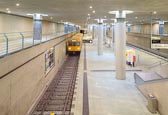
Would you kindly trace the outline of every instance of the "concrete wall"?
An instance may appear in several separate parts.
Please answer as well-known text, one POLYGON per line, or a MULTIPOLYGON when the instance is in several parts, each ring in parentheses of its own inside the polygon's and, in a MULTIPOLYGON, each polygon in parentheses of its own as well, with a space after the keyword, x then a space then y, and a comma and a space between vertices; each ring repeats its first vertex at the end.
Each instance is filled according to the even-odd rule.
POLYGON ((64 32, 64 24, 62 24, 58 23, 57 26, 57 31, 60 32, 64 32))
POLYGON ((28 31, 33 31, 33 19, 27 18, 16 16, 4 14, 1 13, 0 16, 0 33, 6 33, 15 32, 19 32, 23 31, 21 32, 28 31))
POLYGON ((16 53, 5 57, 0 59, 0 105, 1 115, 24 115, 35 101, 36 99, 39 95, 42 90, 44 90, 49 82, 54 76, 63 62, 66 58, 65 45, 65 41, 62 40, 64 40, 68 37, 72 36, 69 34, 70 35, 65 35, 56 39, 51 40, 47 42, 34 46, 16 53), (55 65, 52 69, 47 75, 45 72, 45 51, 52 47, 55 47, 55 65), (60 43, 57 45, 55 44, 60 43))
MULTIPOLYGON (((33 19, 31 18, 29 18, 17 16, 6 14, 0 13, 0 33, 4 33, 19 32, 33 31, 33 19)), ((53 22, 43 21, 42 28, 43 34, 59 31, 65 32, 64 31, 64 24, 60 24, 53 22)))
POLYGON ((57 31, 57 23, 53 23, 45 21, 43 21, 42 26, 42 32, 43 34, 54 33, 57 31))
POLYGON ((127 43, 129 43, 135 45, 144 47, 149 48, 150 48, 151 40, 150 39, 150 35, 146 35, 135 33, 127 33, 127 40, 126 38, 127 43))
MULTIPOLYGON (((146 34, 150 34, 151 32, 151 25, 149 24, 139 24, 135 25, 132 25, 131 28, 131 32, 139 33, 146 34)), ((152 33, 155 34, 159 34, 159 24, 153 24, 152 27, 152 33)))
POLYGON ((157 98, 158 102, 158 110, 161 115, 167 115, 168 113, 168 105, 167 107, 168 103, 168 90, 167 92, 168 86, 168 81, 163 81, 165 82, 155 83, 151 83, 138 86, 142 93, 146 96, 149 94, 151 94, 155 96, 157 98))
MULTIPOLYGON (((150 34, 146 34, 134 33, 127 33, 127 40, 126 38, 127 43, 131 43, 130 44, 138 46, 144 48, 150 48, 151 40, 150 34)), ((168 43, 168 37, 161 36, 161 43, 168 43)), ((156 51, 168 54, 168 50, 166 49, 161 49, 156 51)))

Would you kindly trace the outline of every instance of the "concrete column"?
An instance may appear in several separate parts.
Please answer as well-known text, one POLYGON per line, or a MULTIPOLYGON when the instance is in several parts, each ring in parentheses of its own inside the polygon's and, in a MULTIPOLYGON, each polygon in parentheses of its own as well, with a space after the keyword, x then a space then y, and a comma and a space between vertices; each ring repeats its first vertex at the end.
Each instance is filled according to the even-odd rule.
POLYGON ((116 42, 115 41, 115 26, 116 25, 112 24, 112 43, 116 42))
POLYGON ((68 24, 64 24, 64 32, 67 33, 68 33, 68 24))
POLYGON ((78 25, 77 27, 76 25, 76 31, 80 30, 79 29, 78 25))
POLYGON ((70 25, 68 23, 68 32, 70 32, 70 25))
POLYGON ((33 32, 33 40, 42 40, 42 15, 40 14, 33 14, 34 23, 33 32))
POLYGON ((72 27, 72 31, 76 30, 75 29, 74 24, 72 27))
POLYGON ((112 47, 112 51, 113 51, 115 55, 115 42, 114 44, 115 40, 115 35, 114 37, 115 33, 114 35, 115 31, 114 33, 115 28, 113 27, 115 27, 114 23, 113 23, 110 28, 112 29, 110 29, 112 38, 111 37, 110 43, 110 47, 112 47))
POLYGON ((70 25, 68 23, 68 32, 70 32, 70 25))
POLYGON ((116 79, 121 80, 125 80, 126 78, 126 74, 125 70, 126 66, 125 52, 126 46, 126 26, 125 21, 126 15, 123 11, 119 11, 118 14, 116 14, 117 23, 115 25, 115 46, 116 62, 116 79))
POLYGON ((77 31, 76 26, 74 24, 74 29, 72 30, 77 31))
POLYGON ((160 21, 159 24, 159 34, 164 34, 164 21, 160 21))
POLYGON ((98 22, 98 55, 103 55, 103 22, 104 21, 100 20, 98 22))
POLYGON ((95 27, 93 25, 92 30, 92 39, 94 39, 95 35, 95 27))
POLYGON ((95 28, 95 38, 98 39, 98 24, 95 28))
POLYGON ((72 32, 74 29, 72 25, 70 27, 72 32))
POLYGON ((104 43, 108 42, 107 41, 106 36, 106 25, 104 25, 104 43))
POLYGON ((127 24, 127 30, 128 28, 127 32, 131 32, 131 25, 129 24, 127 24))

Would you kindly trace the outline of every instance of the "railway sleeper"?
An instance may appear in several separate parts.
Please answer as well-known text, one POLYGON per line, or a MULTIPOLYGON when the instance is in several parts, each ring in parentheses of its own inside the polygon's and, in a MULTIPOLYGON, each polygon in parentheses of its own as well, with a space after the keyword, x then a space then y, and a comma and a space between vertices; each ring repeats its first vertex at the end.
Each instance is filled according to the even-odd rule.
POLYGON ((63 78, 59 80, 59 84, 61 82, 65 83, 64 82, 68 83, 73 79, 69 77, 67 78, 63 79, 65 78, 63 78))
MULTIPOLYGON (((48 105, 45 109, 45 111, 63 111, 65 106, 66 105, 48 105)), ((65 109, 68 111, 70 111, 71 107, 71 105, 69 104, 67 104, 65 109)))
POLYGON ((66 96, 54 96, 50 99, 55 100, 65 100, 66 98, 66 96))
POLYGON ((49 99, 52 100, 65 100, 66 98, 66 96, 53 96, 49 99))
POLYGON ((60 111, 64 109, 64 105, 48 105, 45 109, 45 111, 60 111))
POLYGON ((66 85, 66 86, 70 84, 70 82, 64 82, 62 81, 57 84, 59 85, 66 85))
POLYGON ((68 83, 72 80, 71 79, 67 80, 61 79, 60 78, 59 83, 68 83))
MULTIPOLYGON (((50 115, 50 113, 55 113, 55 115, 63 115, 64 112, 64 115, 70 115, 70 111, 64 111, 66 112, 60 111, 45 111, 44 110, 43 115, 50 115)), ((35 114, 38 115, 42 115, 40 114, 35 114)))
POLYGON ((68 91, 70 87, 66 87, 68 88, 57 88, 53 91, 58 92, 67 92, 68 91))
POLYGON ((63 75, 61 79, 66 79, 64 80, 68 79, 67 80, 72 78, 72 75, 66 75, 68 74, 64 75, 63 75))
POLYGON ((72 74, 74 71, 74 69, 70 70, 63 71, 65 72, 62 74, 72 74))
POLYGON ((51 105, 61 105, 65 104, 65 100, 51 100, 51 102, 50 100, 48 104, 51 105))

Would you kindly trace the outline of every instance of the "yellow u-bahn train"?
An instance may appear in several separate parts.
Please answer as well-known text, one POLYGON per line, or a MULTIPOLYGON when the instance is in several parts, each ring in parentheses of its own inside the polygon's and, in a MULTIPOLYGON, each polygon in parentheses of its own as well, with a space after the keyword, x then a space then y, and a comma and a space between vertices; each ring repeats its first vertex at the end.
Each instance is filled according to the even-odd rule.
POLYGON ((66 50, 67 54, 80 54, 82 45, 82 40, 83 34, 79 33, 75 35, 66 41, 66 50))

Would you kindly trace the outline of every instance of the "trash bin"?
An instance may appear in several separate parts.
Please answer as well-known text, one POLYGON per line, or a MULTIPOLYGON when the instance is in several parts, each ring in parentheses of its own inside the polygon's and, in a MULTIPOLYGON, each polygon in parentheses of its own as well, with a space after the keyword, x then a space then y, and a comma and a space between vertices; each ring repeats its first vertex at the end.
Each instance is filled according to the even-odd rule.
POLYGON ((150 112, 153 113, 157 113, 158 105, 158 103, 156 97, 152 96, 154 95, 148 94, 148 103, 147 107, 150 112))

